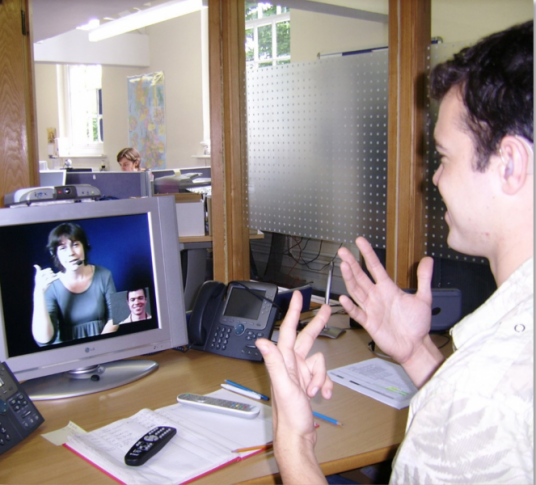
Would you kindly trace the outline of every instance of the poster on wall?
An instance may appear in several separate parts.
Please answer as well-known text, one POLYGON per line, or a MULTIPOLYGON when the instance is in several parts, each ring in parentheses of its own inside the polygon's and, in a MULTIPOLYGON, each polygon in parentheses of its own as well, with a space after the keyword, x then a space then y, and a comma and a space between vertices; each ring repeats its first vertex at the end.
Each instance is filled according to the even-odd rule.
POLYGON ((165 118, 165 95, 164 76, 163 71, 127 77, 128 86, 127 90, 128 96, 129 122, 129 146, 136 148, 141 153, 142 166, 149 169, 161 169, 166 168, 166 141, 165 118))

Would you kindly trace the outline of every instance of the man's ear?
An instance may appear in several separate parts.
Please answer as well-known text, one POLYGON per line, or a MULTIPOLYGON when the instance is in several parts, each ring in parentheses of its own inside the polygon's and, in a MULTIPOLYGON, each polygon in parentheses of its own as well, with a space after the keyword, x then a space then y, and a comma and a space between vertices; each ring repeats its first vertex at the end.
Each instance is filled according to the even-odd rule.
POLYGON ((501 178, 501 186, 504 192, 509 195, 513 195, 521 189, 527 181, 527 177, 533 174, 534 157, 533 154, 532 144, 523 138, 509 135, 504 137, 501 143, 499 152, 501 160, 499 170, 501 178))

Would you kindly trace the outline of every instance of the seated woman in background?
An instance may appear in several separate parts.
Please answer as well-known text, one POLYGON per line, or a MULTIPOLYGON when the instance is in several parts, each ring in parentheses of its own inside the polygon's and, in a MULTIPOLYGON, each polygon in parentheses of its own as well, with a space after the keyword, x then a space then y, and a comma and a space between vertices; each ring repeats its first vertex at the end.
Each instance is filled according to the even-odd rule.
POLYGON ((60 271, 55 274, 51 268, 42 269, 36 265, 32 327, 33 338, 40 345, 58 343, 80 338, 89 337, 116 331, 119 326, 113 325, 112 314, 112 296, 116 291, 112 275, 108 269, 99 266, 88 264, 87 256, 89 245, 86 234, 81 227, 73 223, 62 223, 49 233, 47 248, 55 265, 60 271))
POLYGON ((141 161, 141 155, 136 149, 131 147, 127 147, 119 151, 117 155, 117 161, 121 167, 121 170, 126 172, 133 171, 141 171, 145 170, 140 167, 141 161))

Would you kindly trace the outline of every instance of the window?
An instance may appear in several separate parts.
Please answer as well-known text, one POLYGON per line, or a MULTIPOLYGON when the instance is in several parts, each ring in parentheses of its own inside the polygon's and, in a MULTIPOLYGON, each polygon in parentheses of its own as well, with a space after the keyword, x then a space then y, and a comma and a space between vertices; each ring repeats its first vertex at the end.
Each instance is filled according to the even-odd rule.
POLYGON ((63 148, 66 156, 85 155, 101 155, 103 151, 103 127, 102 104, 102 67, 98 65, 66 65, 64 69, 64 78, 63 91, 64 109, 59 111, 63 114, 63 131, 62 136, 66 139, 63 148))
POLYGON ((286 7, 276 6, 266 2, 246 2, 246 40, 245 44, 246 54, 246 65, 248 69, 290 63, 290 9, 286 7))

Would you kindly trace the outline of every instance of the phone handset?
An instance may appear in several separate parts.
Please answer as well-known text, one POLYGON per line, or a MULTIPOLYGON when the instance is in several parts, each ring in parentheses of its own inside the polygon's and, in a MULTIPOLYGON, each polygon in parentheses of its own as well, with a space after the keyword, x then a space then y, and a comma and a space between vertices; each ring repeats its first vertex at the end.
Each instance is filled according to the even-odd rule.
POLYGON ((226 287, 223 283, 215 281, 205 281, 201 287, 196 298, 188 324, 188 332, 190 343, 199 346, 204 345, 209 331, 219 307, 222 302, 226 287))

